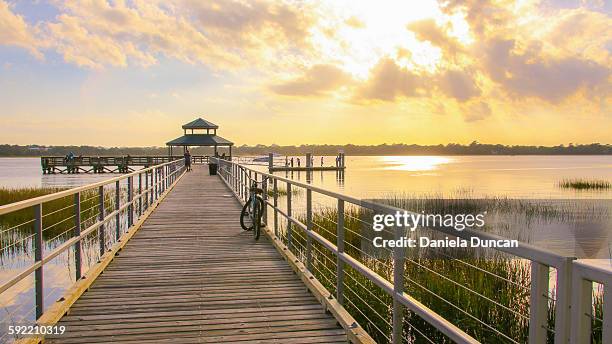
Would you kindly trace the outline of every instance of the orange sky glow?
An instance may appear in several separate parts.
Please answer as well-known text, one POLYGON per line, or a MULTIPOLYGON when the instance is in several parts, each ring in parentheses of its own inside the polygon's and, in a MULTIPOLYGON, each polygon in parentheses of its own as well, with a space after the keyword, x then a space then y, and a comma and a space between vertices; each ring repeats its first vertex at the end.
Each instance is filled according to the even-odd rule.
POLYGON ((594 1, 481 1, 477 0, 421 1, 197 1, 193 0, 147 1, 65 0, 35 2, 0 0, 0 143, 23 144, 83 144, 107 146, 159 146, 181 134, 180 126, 199 116, 220 125, 219 134, 239 144, 350 144, 411 143, 423 144, 484 142, 508 144, 612 143, 612 24, 610 3, 594 1))

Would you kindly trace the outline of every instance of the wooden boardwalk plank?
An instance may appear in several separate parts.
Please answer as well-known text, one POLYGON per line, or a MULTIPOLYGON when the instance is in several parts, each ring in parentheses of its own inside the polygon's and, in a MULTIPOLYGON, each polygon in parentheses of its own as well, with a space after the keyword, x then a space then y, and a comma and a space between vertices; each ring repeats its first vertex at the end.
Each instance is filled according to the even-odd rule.
POLYGON ((239 224, 240 205, 219 178, 209 176, 205 167, 196 167, 193 171, 184 176, 131 240, 85 294, 72 306, 69 314, 63 317, 58 324, 67 326, 66 334, 46 337, 47 343, 215 343, 347 343, 346 334, 331 315, 327 314, 301 281, 264 236, 256 243, 251 233, 242 231, 239 224))

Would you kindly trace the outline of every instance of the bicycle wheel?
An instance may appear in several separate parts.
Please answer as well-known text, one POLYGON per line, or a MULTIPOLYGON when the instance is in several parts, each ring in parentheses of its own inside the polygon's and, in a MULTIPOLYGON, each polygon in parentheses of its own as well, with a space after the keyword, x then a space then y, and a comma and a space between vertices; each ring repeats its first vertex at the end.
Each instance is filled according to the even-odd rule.
POLYGON ((240 219, 240 223, 243 230, 254 230, 254 223, 253 219, 256 218, 254 213, 257 213, 258 224, 261 224, 262 211, 263 207, 263 201, 260 197, 256 197, 257 200, 255 208, 251 207, 252 199, 250 198, 245 204, 242 209, 240 219))
POLYGON ((244 205, 241 212, 240 220, 240 224, 243 230, 252 230, 253 228, 253 224, 251 212, 252 210, 250 205, 252 201, 249 199, 244 205))

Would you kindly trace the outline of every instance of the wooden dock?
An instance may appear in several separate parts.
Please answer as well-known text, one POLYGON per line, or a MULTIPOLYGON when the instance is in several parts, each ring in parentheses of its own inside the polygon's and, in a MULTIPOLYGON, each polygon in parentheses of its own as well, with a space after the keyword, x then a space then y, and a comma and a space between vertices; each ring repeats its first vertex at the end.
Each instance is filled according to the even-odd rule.
POLYGON ((288 172, 301 171, 305 171, 309 172, 314 171, 344 171, 346 167, 344 166, 321 166, 305 167, 307 166, 301 167, 295 167, 275 166, 277 167, 273 167, 269 168, 269 172, 282 172, 286 171, 288 172))
MULTIPOLYGON (((69 174, 92 173, 129 173, 143 167, 145 168, 175 160, 182 160, 184 156, 131 156, 76 156, 72 157, 58 156, 41 156, 41 166, 43 174, 69 174)), ((192 156, 192 162, 195 164, 203 164, 208 163, 208 156, 192 156)))
POLYGON ((66 325, 66 333, 60 336, 47 336, 45 343, 214 343, 225 342, 278 343, 347 343, 346 333, 308 290, 304 284, 265 236, 255 243, 250 232, 244 232, 239 225, 240 205, 231 192, 217 176, 209 176, 205 166, 195 166, 193 171, 185 175, 88 290, 78 300, 57 325, 66 325))

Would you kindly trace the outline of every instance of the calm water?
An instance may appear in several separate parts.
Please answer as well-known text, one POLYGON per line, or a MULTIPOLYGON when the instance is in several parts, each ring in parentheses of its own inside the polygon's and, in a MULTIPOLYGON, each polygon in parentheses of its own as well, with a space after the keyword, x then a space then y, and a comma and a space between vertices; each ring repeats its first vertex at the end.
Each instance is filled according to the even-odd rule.
MULTIPOLYGON (((523 198, 612 198, 612 192, 578 191, 559 188, 556 183, 566 178, 579 178, 612 180, 612 156, 413 156, 355 157, 347 156, 346 161, 347 169, 343 179, 336 178, 336 174, 332 172, 314 172, 311 177, 314 184, 362 198, 374 198, 399 193, 416 196, 420 195, 424 196, 447 197, 471 195, 475 197, 500 196, 523 198)), ((0 187, 17 188, 31 186, 57 186, 68 187, 81 185, 110 178, 110 174, 96 175, 91 174, 69 175, 42 175, 39 158, 0 158, 0 187)), ((299 180, 306 181, 307 173, 278 173, 299 180)), ((325 166, 334 164, 334 157, 324 157, 325 166)), ((315 157, 315 163, 320 164, 320 157, 315 157)), ((265 167, 255 166, 264 171, 265 167)))
MULTIPOLYGON (((464 197, 468 194, 475 197, 549 198, 612 198, 612 192, 578 191, 559 188, 556 183, 567 178, 579 178, 612 180, 612 156, 386 156, 384 157, 346 157, 347 169, 343 180, 338 180, 333 172, 314 172, 312 176, 313 184, 340 191, 344 193, 362 198, 373 198, 400 193, 415 196, 450 197, 464 197)), ((308 175, 304 172, 282 173, 277 174, 305 181, 308 175)), ((324 165, 333 165, 335 157, 325 157, 324 165)), ((320 157, 316 157, 314 162, 320 164, 320 157)))
MULTIPOLYGON (((589 204, 609 209, 612 191, 578 191, 562 189, 557 186, 559 181, 568 178, 605 179, 612 182, 612 156, 397 156, 393 157, 346 157, 347 170, 343 176, 334 172, 294 173, 284 173, 279 174, 360 198, 383 198, 389 196, 444 198, 476 198, 505 197, 517 199, 543 199, 572 200, 582 205, 589 204)), ((612 225, 609 216, 597 220, 577 223, 559 220, 539 222, 516 220, 500 234, 512 237, 565 254, 595 258, 610 258, 610 242, 612 225)), ((0 158, 0 187, 13 188, 45 186, 50 187, 74 187, 114 177, 110 174, 96 175, 42 175, 39 158, 0 158)), ((33 319, 33 276, 29 277, 0 295, 0 310, 5 314, 0 317, 0 343, 11 339, 3 336, 6 325, 13 323, 24 323, 33 319)), ((49 307, 74 281, 72 268, 74 259, 72 251, 67 251, 45 266, 45 302, 49 307)), ((32 253, 0 255, 0 281, 5 281, 33 262, 32 253)), ((318 206, 326 206, 335 203, 331 198, 315 196, 314 203, 318 206)), ((332 165, 335 157, 324 157, 325 165, 332 165)), ((315 157, 315 164, 320 164, 320 157, 315 157)), ((91 260, 87 265, 95 263, 95 254, 91 260)), ((265 170, 264 166, 254 166, 258 169, 265 170)), ((301 196, 294 200, 299 204, 301 196)), ((300 210, 297 204, 293 211, 300 210)))
MULTIPOLYGON (((386 156, 382 157, 346 157, 347 170, 343 176, 335 172, 292 173, 280 172, 276 174, 320 186, 363 199, 405 198, 410 199, 432 199, 443 198, 481 200, 486 204, 493 200, 509 200, 506 209, 488 210, 487 231, 505 237, 515 239, 548 249, 563 255, 584 258, 610 259, 612 255, 612 190, 594 191, 581 191, 561 188, 557 185, 561 180, 575 178, 612 180, 612 156, 386 156), (555 215, 543 214, 541 203, 555 210, 555 215), (523 210, 508 209, 517 206, 523 210), (531 205, 525 210, 524 204, 531 205), (534 210, 536 215, 529 211, 534 210)), ((313 202, 315 207, 334 207, 336 200, 314 193, 313 202)), ((334 164, 334 157, 324 157, 324 165, 334 164)), ((303 201, 293 206, 304 212, 303 201)), ((267 167, 255 166, 259 170, 265 171, 267 167)), ((304 199, 303 193, 293 199, 304 199)), ((315 162, 320 164, 320 157, 315 157, 315 162)), ((424 209, 408 208, 417 212, 424 209)))
POLYGON ((40 163, 40 158, 0 158, 0 187, 11 188, 36 187, 74 187, 91 183, 111 178, 114 175, 108 174, 87 174, 69 175, 65 174, 43 175, 40 163))

